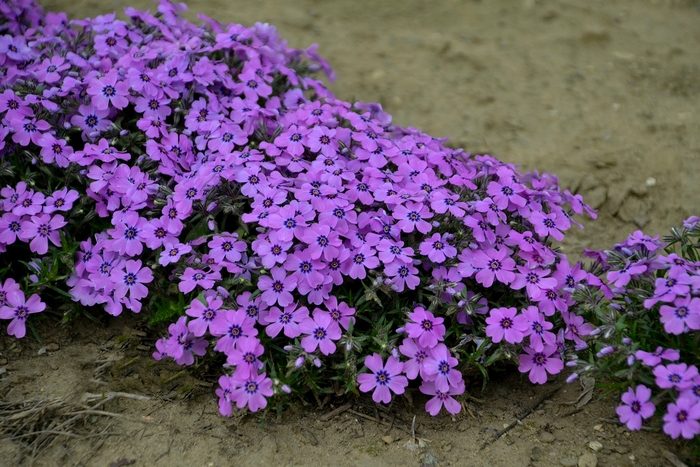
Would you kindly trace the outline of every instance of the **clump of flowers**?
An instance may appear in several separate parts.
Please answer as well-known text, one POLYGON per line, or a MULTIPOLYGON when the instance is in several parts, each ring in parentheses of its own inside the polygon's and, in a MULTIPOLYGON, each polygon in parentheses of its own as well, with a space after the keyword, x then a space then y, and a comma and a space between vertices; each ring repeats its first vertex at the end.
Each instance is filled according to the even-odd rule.
POLYGON ((234 405, 256 411, 294 395, 372 391, 375 402, 388 403, 414 379, 428 399, 426 411, 459 413, 458 396, 466 390, 462 374, 471 368, 484 373, 495 362, 510 361, 535 384, 561 372, 566 351, 585 348, 594 329, 581 314, 574 293, 581 285, 598 286, 601 280, 570 261, 553 246, 575 222, 573 214, 596 214, 576 195, 560 190, 555 176, 520 171, 488 155, 472 155, 412 128, 397 128, 379 104, 349 103, 335 98, 314 75, 323 70, 332 79, 332 71, 313 46, 305 50, 289 49, 269 24, 225 25, 200 15, 205 24, 197 26, 180 17, 186 6, 162 1, 155 14, 125 8, 128 23, 109 15, 69 22, 64 14, 44 13, 32 0, 17 0, 0 5, 0 248, 5 267, 0 274, 0 318, 11 319, 7 332, 22 338, 32 315, 47 309, 69 318, 99 308, 116 317, 126 311, 147 314, 153 326, 169 325, 166 336, 156 342, 155 359, 171 358, 181 365, 193 365, 205 357, 223 362, 217 392, 221 414, 230 415, 234 405))
POLYGON ((622 404, 616 409, 620 419, 631 430, 641 430, 643 420, 651 418, 659 405, 665 404, 662 430, 671 437, 691 439, 700 435, 700 377, 697 366, 700 356, 699 340, 700 336, 700 219, 693 215, 661 241, 637 231, 611 250, 587 253, 594 261, 590 268, 602 279, 597 286, 581 288, 573 295, 589 314, 589 319, 598 325, 590 346, 591 354, 587 357, 572 358, 568 364, 580 372, 598 372, 612 378, 612 389, 626 390, 622 396, 622 404))

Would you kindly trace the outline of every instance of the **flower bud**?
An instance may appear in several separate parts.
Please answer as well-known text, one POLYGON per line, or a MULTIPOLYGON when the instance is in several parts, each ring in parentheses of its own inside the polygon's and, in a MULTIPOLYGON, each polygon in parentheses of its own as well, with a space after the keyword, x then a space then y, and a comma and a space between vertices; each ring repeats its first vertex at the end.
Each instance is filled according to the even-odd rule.
POLYGON ((457 306, 461 308, 465 306, 466 302, 465 300, 460 300, 457 304, 457 306))
POLYGON ((627 357, 627 362, 628 366, 632 366, 634 364, 635 360, 635 356, 631 354, 627 357))
POLYGON ((624 337, 623 336, 622 341, 623 344, 628 346, 632 344, 632 340, 628 337, 624 337))
POLYGON ((406 332, 405 327, 400 327, 396 329, 396 333, 399 334, 404 334, 406 332))
POLYGON ((123 137, 129 134, 129 131, 125 129, 124 129, 119 132, 119 135, 123 137))
POLYGON ((434 228, 436 228, 440 227, 440 223, 436 221, 434 221, 431 223, 434 228))
POLYGON ((566 383, 570 383, 569 384, 577 380, 579 376, 577 373, 573 373, 566 378, 566 383))
POLYGON ((616 348, 612 346, 606 346, 597 353, 596 356, 597 358, 601 358, 608 355, 612 353, 616 350, 616 348))
POLYGON ((303 366, 305 362, 305 358, 304 356, 300 356, 296 359, 295 364, 295 368, 299 368, 303 366))
POLYGON ((70 122, 64 122, 63 127, 65 128, 63 129, 69 130, 71 127, 72 126, 70 122))
POLYGON ((313 363, 317 368, 320 368, 322 366, 322 362, 321 361, 319 358, 314 358, 313 363))
POLYGON ((285 393, 287 394, 291 394, 292 390, 291 389, 288 385, 285 384, 281 386, 281 390, 285 393))
POLYGON ((393 357, 398 359, 399 358, 399 354, 398 349, 394 348, 391 353, 393 357))
POLYGON ((592 330, 589 335, 594 336, 598 335, 601 332, 599 328, 595 328, 597 329, 592 330))
POLYGON ((577 366, 577 362, 576 360, 572 360, 565 363, 567 364, 564 364, 568 367, 575 367, 577 366))
POLYGON ((291 352, 292 351, 294 347, 291 345, 287 345, 283 347, 284 350, 288 352, 291 352))

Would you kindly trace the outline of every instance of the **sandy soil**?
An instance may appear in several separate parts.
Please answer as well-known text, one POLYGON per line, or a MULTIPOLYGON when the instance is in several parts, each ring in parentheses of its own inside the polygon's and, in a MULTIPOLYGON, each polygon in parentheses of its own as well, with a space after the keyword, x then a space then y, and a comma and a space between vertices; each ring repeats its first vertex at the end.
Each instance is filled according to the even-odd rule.
MULTIPOLYGON (((413 0, 374 2, 198 0, 189 2, 192 19, 198 11, 226 22, 275 24, 292 46, 304 47, 316 42, 339 76, 331 88, 340 99, 381 102, 397 124, 417 127, 435 136, 450 136, 454 145, 559 176, 563 187, 580 193, 601 212, 598 220, 569 235, 562 248, 576 258, 584 248, 607 248, 638 228, 659 235, 691 214, 698 214, 700 143, 700 4, 693 0, 608 0, 604 1, 542 0, 413 0)), ((495 375, 483 393, 479 379, 472 382, 464 411, 457 417, 425 415, 422 396, 399 400, 386 412, 372 408, 367 399, 337 399, 260 416, 218 417, 212 386, 219 370, 201 369, 179 375, 179 367, 150 360, 153 339, 141 333, 138 319, 110 320, 104 330, 83 321, 68 329, 42 322, 43 346, 29 338, 19 342, 0 335, 0 400, 20 400, 35 397, 58 397, 73 403, 87 393, 120 391, 148 396, 150 401, 116 398, 100 408, 123 417, 92 416, 75 433, 117 433, 88 439, 63 439, 39 454, 36 465, 134 465, 139 466, 314 465, 635 466, 673 465, 668 450, 684 455, 683 445, 672 443, 657 432, 630 433, 604 420, 614 419, 615 400, 598 388, 592 401, 577 412, 563 402, 574 400, 582 388, 568 385, 550 397, 509 433, 481 451, 482 444, 562 381, 535 388, 514 372, 495 375), (412 452, 406 446, 414 413, 418 435, 432 442, 412 452), (329 419, 323 415, 349 402, 351 409, 329 419), (590 442, 598 442, 603 448, 592 450, 590 442)), ((146 1, 42 0, 46 9, 67 11, 71 18, 91 17, 125 7, 152 8, 146 1)), ((17 465, 21 458, 18 446, 0 442, 0 465, 17 465)))

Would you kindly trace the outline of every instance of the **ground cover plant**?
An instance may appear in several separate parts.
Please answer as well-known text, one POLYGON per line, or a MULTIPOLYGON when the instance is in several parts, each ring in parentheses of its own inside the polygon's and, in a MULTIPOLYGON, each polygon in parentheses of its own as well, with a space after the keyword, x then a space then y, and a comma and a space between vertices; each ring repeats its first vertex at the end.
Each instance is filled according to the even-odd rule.
MULTIPOLYGON (((556 176, 519 173, 516 167, 487 156, 472 156, 411 128, 396 128, 379 105, 340 102, 314 77, 317 71, 333 72, 314 50, 289 50, 269 25, 220 25, 208 18, 200 28, 179 17, 182 6, 161 2, 156 15, 127 8, 128 24, 109 16, 67 24, 65 15, 45 14, 32 2, 3 5, 2 70, 2 211, 0 233, 3 261, 0 318, 8 319, 8 333, 21 338, 41 312, 59 313, 67 321, 77 314, 143 312, 155 327, 168 325, 168 335, 157 342, 154 356, 192 365, 204 358, 220 360, 223 372, 218 393, 222 415, 230 414, 233 405, 254 411, 313 393, 371 392, 374 401, 387 403, 413 380, 429 398, 425 408, 433 415, 461 410, 454 398, 464 391, 462 371, 484 371, 496 362, 512 362, 536 384, 562 371, 566 358, 593 346, 602 361, 617 353, 590 340, 621 335, 606 332, 600 314, 610 310, 600 298, 625 302, 628 290, 609 290, 600 276, 604 268, 582 269, 552 247, 575 222, 572 215, 592 212, 578 196, 559 189, 556 176)), ((671 436, 694 434, 698 401, 681 396, 669 410, 671 436)), ((625 422, 649 415, 646 390, 638 385, 633 396, 626 396, 620 415, 625 422)), ((654 271, 633 259, 631 274, 654 271)), ((607 275, 616 289, 624 286, 618 278, 607 275)), ((647 348, 658 336, 635 345, 647 348)), ((684 296, 697 289, 691 280, 684 296)), ((580 370, 597 368, 590 362, 580 370)))

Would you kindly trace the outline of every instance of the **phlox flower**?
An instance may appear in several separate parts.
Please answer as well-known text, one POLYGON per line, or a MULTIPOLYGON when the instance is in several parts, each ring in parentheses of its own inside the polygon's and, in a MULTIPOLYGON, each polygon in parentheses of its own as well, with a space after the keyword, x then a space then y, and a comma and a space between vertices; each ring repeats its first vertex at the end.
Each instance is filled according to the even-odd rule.
POLYGON ((404 363, 404 370, 408 379, 414 380, 419 374, 423 380, 428 380, 429 376, 425 371, 425 361, 430 356, 428 347, 427 349, 417 344, 414 339, 409 338, 405 338, 399 348, 400 353, 410 359, 404 363))
POLYGON ((674 349, 665 349, 659 346, 654 352, 648 352, 641 350, 637 350, 635 353, 635 357, 643 362, 643 364, 650 367, 654 367, 658 365, 662 362, 662 359, 671 361, 675 361, 679 359, 680 355, 678 351, 674 349))
POLYGON ((208 331, 210 326, 220 313, 224 312, 220 309, 224 302, 214 293, 206 295, 206 305, 198 298, 194 299, 186 311, 187 315, 193 318, 188 323, 188 328, 195 336, 199 337, 204 335, 208 331))
POLYGON ((398 222, 397 227, 406 233, 410 233, 416 230, 426 235, 432 228, 431 224, 425 219, 431 219, 433 215, 428 207, 421 203, 411 202, 407 202, 405 206, 399 205, 394 208, 392 215, 398 222))
POLYGON ((412 257, 414 253, 413 249, 408 247, 404 247, 404 242, 400 241, 401 240, 396 241, 384 238, 385 239, 380 240, 376 247, 379 259, 385 264, 389 265, 394 262, 398 262, 406 264, 410 264, 412 261, 412 257))
POLYGON ((302 215, 298 214, 294 206, 286 205, 270 215, 268 222, 269 227, 276 229, 277 237, 280 241, 291 241, 295 236, 298 240, 303 241, 302 237, 304 229, 307 225, 302 215))
POLYGON ((437 390, 446 393, 449 391, 450 386, 457 387, 462 383, 462 374, 456 368, 458 361, 450 352, 450 350, 443 344, 441 343, 430 349, 428 358, 424 360, 425 373, 428 377, 428 379, 434 381, 437 390))
POLYGON ((535 299, 539 298, 542 292, 542 289, 551 289, 555 288, 557 284, 556 279, 547 276, 551 270, 538 268, 532 268, 532 269, 521 266, 517 266, 519 273, 515 273, 515 278, 510 285, 512 289, 517 290, 525 287, 528 295, 531 299, 535 299))
POLYGON ((485 331, 487 336, 491 338, 493 343, 499 343, 503 339, 512 344, 520 343, 529 329, 525 318, 521 315, 516 317, 517 309, 513 307, 509 308, 504 307, 502 308, 494 308, 490 310, 489 315, 485 320, 487 324, 485 331))
POLYGON ((12 319, 8 326, 7 333, 18 338, 23 338, 26 333, 26 321, 30 314, 41 312, 46 308, 46 304, 42 302, 38 294, 33 294, 27 301, 23 292, 17 288, 8 285, 6 280, 4 288, 7 289, 4 300, 4 304, 0 308, 0 319, 12 319))
POLYGON ((295 125, 290 125, 287 130, 275 138, 274 142, 275 146, 285 148, 288 153, 293 156, 301 156, 304 151, 304 146, 307 142, 307 136, 310 130, 306 128, 295 125))
POLYGON ((427 255, 430 260, 436 263, 443 263, 446 258, 452 258, 456 256, 457 252, 456 248, 449 244, 445 236, 435 232, 430 238, 423 241, 420 245, 420 254, 427 255))
POLYGON ((219 262, 225 259, 231 262, 236 262, 240 260, 242 256, 241 253, 246 251, 247 246, 245 242, 241 241, 237 241, 237 235, 235 234, 231 236, 216 236, 207 244, 210 248, 209 255, 214 258, 215 261, 219 262))
POLYGON ((20 291, 20 286, 15 280, 11 278, 7 278, 4 283, 4 284, 0 282, 0 307, 4 306, 4 305, 8 304, 7 297, 10 292, 16 291, 20 291))
POLYGON ((60 190, 53 192, 52 195, 46 198, 43 212, 49 214, 58 211, 68 211, 73 208, 73 203, 80 197, 76 190, 69 190, 65 187, 60 190))
POLYGON ((607 280, 616 287, 625 287, 634 276, 642 274, 647 270, 647 266, 642 264, 632 264, 628 259, 625 265, 622 269, 609 271, 607 274, 607 280))
POLYGON ((37 120, 33 118, 28 118, 22 119, 16 118, 10 120, 10 128, 15 131, 12 137, 12 141, 22 146, 28 146, 31 142, 39 146, 40 138, 52 127, 44 120, 37 120))
POLYGON ((12 245, 22 233, 22 218, 10 212, 5 212, 0 218, 0 245, 12 245))
POLYGON ((686 439, 691 439, 700 433, 700 403, 693 399, 688 397, 681 397, 674 403, 670 403, 667 407, 667 412, 663 418, 664 422, 663 431, 675 440, 680 436, 686 439))
POLYGON ((628 429, 633 431, 640 430, 642 425, 642 419, 650 418, 654 413, 656 408, 654 404, 649 401, 652 393, 650 389, 643 385, 638 385, 635 390, 631 387, 620 397, 624 404, 617 407, 616 412, 620 418, 620 422, 627 425, 628 429))
POLYGON ((515 266, 515 261, 507 255, 507 249, 498 250, 491 248, 485 251, 481 250, 475 251, 471 262, 473 267, 479 269, 476 275, 476 280, 485 287, 491 287, 495 278, 505 284, 510 284, 515 278, 515 274, 512 272, 515 266))
POLYGON ((187 267, 184 272, 180 277, 180 282, 178 285, 178 289, 183 293, 190 293, 197 285, 205 289, 211 289, 214 285, 216 281, 221 279, 221 274, 216 271, 205 272, 203 269, 195 269, 191 267, 187 267))
POLYGON ((311 258, 316 260, 322 257, 327 261, 337 256, 339 249, 342 245, 342 241, 337 232, 332 230, 329 225, 314 224, 304 229, 301 239, 309 246, 308 250, 311 258))
POLYGON ((520 184, 512 182, 505 178, 501 178, 498 182, 494 181, 489 182, 487 189, 487 194, 493 198, 493 200, 500 210, 506 210, 510 204, 521 207, 525 206, 527 202, 525 198, 519 194, 525 192, 525 187, 520 184))
POLYGON ((265 331, 269 337, 276 337, 282 329, 286 337, 291 338, 297 337, 302 334, 298 324, 309 316, 309 310, 305 307, 297 307, 296 302, 284 307, 283 311, 276 307, 270 308, 269 313, 260 321, 267 325, 265 331))
POLYGON ((128 105, 129 85, 125 82, 119 81, 116 70, 100 78, 96 78, 91 81, 86 92, 92 97, 92 102, 95 107, 100 110, 108 109, 110 105, 118 109, 123 109, 128 105))
POLYGON ((255 326, 255 321, 247 316, 244 310, 222 310, 212 322, 209 327, 210 333, 214 336, 221 336, 215 346, 214 350, 228 355, 235 346, 238 339, 248 336, 255 336, 259 333, 255 326))
POLYGON ((274 393, 272 386, 273 383, 271 378, 266 377, 266 373, 262 373, 258 375, 252 374, 244 378, 239 374, 234 374, 230 379, 232 388, 229 393, 228 398, 231 402, 235 402, 237 407, 241 409, 247 406, 251 412, 255 412, 266 407, 267 403, 266 397, 271 397, 274 393))
POLYGON ((42 193, 31 190, 28 190, 22 198, 12 209, 12 213, 19 216, 29 215, 32 216, 41 212, 45 201, 45 197, 42 193))
POLYGON ((385 364, 379 354, 375 353, 365 358, 365 364, 372 373, 363 373, 358 376, 359 389, 363 392, 368 392, 374 389, 372 399, 377 403, 390 403, 392 398, 392 392, 398 395, 403 394, 408 383, 407 378, 402 375, 404 364, 391 355, 387 360, 385 364))
POLYGON ((397 261, 387 265, 384 272, 391 279, 392 289, 398 292, 403 292, 406 286, 411 290, 415 290, 420 283, 420 279, 418 276, 419 271, 411 263, 403 264, 397 261))
POLYGON ((530 346, 537 352, 541 352, 544 348, 544 344, 555 345, 556 337, 553 332, 548 331, 554 326, 551 322, 547 321, 535 306, 530 306, 522 310, 522 320, 526 325, 528 330, 524 331, 524 336, 529 336, 530 346))
POLYGON ((283 267, 288 271, 294 271, 290 277, 294 278, 298 282, 305 281, 312 288, 322 284, 324 280, 324 276, 322 272, 326 265, 320 261, 311 259, 308 249, 300 251, 288 255, 283 267))
POLYGON ((159 257, 158 263, 162 266, 165 266, 172 263, 176 263, 180 259, 182 255, 190 252, 193 248, 188 244, 184 244, 177 242, 173 243, 169 241, 166 241, 163 246, 164 247, 159 257))
POLYGON ((336 296, 331 296, 323 302, 333 321, 339 324, 343 329, 348 329, 351 323, 355 324, 355 309, 350 307, 350 306, 342 300, 339 304, 336 296))
POLYGON ((136 211, 130 210, 119 216, 115 214, 112 221, 115 228, 108 231, 112 239, 107 242, 106 246, 109 250, 117 252, 121 255, 130 256, 136 256, 141 254, 143 250, 144 229, 148 226, 148 220, 140 216, 136 211))
POLYGON ((329 314, 319 309, 315 309, 313 313, 313 318, 308 317, 301 321, 299 328, 300 332, 307 335, 301 341, 302 346, 306 352, 313 352, 318 348, 325 355, 329 355, 336 351, 336 344, 332 341, 340 339, 341 335, 341 331, 337 323, 333 321, 329 314))
POLYGON ((681 334, 690 330, 700 330, 700 298, 688 296, 677 297, 672 306, 666 305, 660 306, 660 321, 664 324, 664 328, 667 333, 677 335, 681 334))
MULTIPOLYGON (((128 294, 132 300, 139 300, 148 296, 148 288, 144 285, 153 281, 153 273, 149 267, 142 267, 142 260, 128 260, 119 267, 113 268, 110 274, 110 278, 114 285, 114 294, 117 299, 124 297, 128 294)), ((139 310, 132 310, 135 312, 141 311, 139 310)))
POLYGON ((545 384, 547 381, 547 374, 558 374, 563 369, 564 365, 562 361, 557 356, 557 347, 554 345, 545 344, 542 351, 535 351, 532 347, 528 346, 524 347, 526 353, 519 355, 519 365, 518 370, 523 373, 529 372, 529 380, 534 384, 545 384))
POLYGON ((20 239, 26 242, 30 242, 30 251, 40 254, 45 254, 48 250, 48 242, 50 241, 56 246, 61 246, 60 233, 60 229, 68 224, 62 215, 40 214, 36 216, 31 216, 30 220, 21 222, 21 230, 18 235, 20 239))
POLYGON ((688 388, 693 385, 693 379, 698 376, 698 368, 694 365, 688 365, 684 363, 677 363, 679 364, 658 365, 654 368, 653 372, 657 386, 663 389, 671 388, 675 388, 679 390, 683 390, 688 388))
POLYGON ((566 324, 565 333, 565 339, 572 340, 575 342, 577 349, 585 349, 588 345, 579 337, 591 334, 593 328, 591 324, 586 322, 582 316, 579 316, 572 312, 563 312, 562 315, 566 324))
POLYGON ((563 219, 563 215, 552 212, 550 213, 545 213, 541 211, 536 211, 531 214, 529 220, 533 225, 537 234, 543 237, 550 235, 558 241, 562 241, 565 235, 560 231, 566 229, 563 219))
POLYGON ((170 336, 163 347, 164 353, 171 357, 180 365, 190 365, 194 363, 194 354, 202 356, 206 353, 207 341, 196 337, 189 330, 187 323, 187 316, 181 316, 177 322, 170 325, 168 329, 170 336))
POLYGON ((71 146, 67 146, 67 141, 64 139, 58 139, 49 133, 44 133, 39 140, 39 146, 42 148, 40 152, 42 159, 45 163, 50 164, 55 162, 58 167, 65 168, 69 166, 69 156, 73 153, 73 149, 71 146))
POLYGON ((425 410, 433 416, 436 416, 444 406, 448 413, 455 415, 461 411, 461 404, 452 396, 463 394, 465 390, 465 383, 461 379, 456 386, 449 386, 447 391, 441 391, 437 389, 436 382, 423 380, 419 389, 423 394, 435 396, 426 402, 425 410))
POLYGON ((366 244, 361 247, 352 251, 350 257, 343 265, 341 269, 343 273, 354 279, 364 279, 366 276, 366 268, 373 269, 377 267, 380 262, 376 255, 376 249, 367 244, 366 244))
POLYGON ((258 282, 258 287, 262 292, 261 298, 269 307, 278 303, 281 307, 285 307, 292 303, 294 299, 291 292, 297 287, 297 278, 293 276, 288 276, 283 268, 279 267, 275 267, 270 270, 271 277, 264 275, 259 277, 258 282))
POLYGON ((432 348, 436 346, 438 342, 443 340, 446 330, 443 317, 435 317, 432 312, 426 310, 419 306, 414 309, 409 315, 410 320, 406 325, 406 330, 408 337, 417 339, 420 346, 427 348, 432 348))
POLYGON ((242 378, 247 378, 257 376, 259 370, 263 369, 263 363, 258 359, 264 352, 264 348, 258 339, 254 337, 243 337, 237 341, 235 348, 229 352, 227 359, 227 363, 231 365, 235 365, 236 369, 234 374, 242 378))

